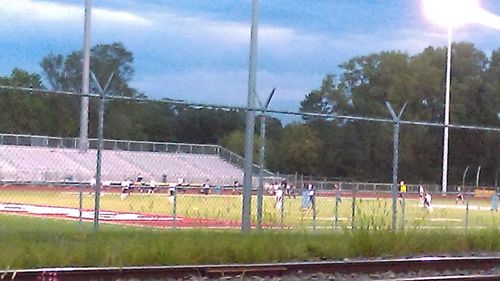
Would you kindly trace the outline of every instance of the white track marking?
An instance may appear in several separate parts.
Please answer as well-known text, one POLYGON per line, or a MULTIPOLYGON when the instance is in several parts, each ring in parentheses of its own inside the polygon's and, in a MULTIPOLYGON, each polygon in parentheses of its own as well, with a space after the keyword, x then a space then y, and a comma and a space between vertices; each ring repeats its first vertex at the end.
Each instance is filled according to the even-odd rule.
POLYGON ((415 220, 433 221, 434 222, 460 222, 464 221, 462 219, 458 219, 442 218, 415 218, 415 220))
MULTIPOLYGON (((47 207, 30 205, 20 204, 10 204, 0 203, 0 212, 19 213, 24 213, 36 215, 58 215, 70 218, 79 218, 79 210, 75 208, 53 207, 47 207)), ((173 221, 174 217, 168 216, 144 215, 134 213, 120 213, 108 211, 99 211, 99 219, 105 221, 173 221)), ((82 211, 82 219, 94 219, 94 211, 82 211)), ((177 217, 177 222, 183 219, 178 217, 177 217)))

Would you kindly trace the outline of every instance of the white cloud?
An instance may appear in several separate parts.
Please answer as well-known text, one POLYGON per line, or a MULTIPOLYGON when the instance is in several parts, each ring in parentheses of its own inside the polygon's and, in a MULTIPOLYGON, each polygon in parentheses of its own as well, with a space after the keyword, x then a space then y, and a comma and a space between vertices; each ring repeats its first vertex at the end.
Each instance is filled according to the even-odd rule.
MULTIPOLYGON (((23 0, 3 0, 0 6, 0 20, 9 23, 15 23, 19 25, 22 23, 30 25, 40 23, 61 23, 61 24, 77 22, 82 23, 84 12, 84 4, 80 6, 76 5, 65 4, 49 1, 23 0)), ((94 20, 110 23, 132 25, 141 25, 143 26, 151 24, 150 20, 132 13, 123 11, 118 11, 96 7, 92 11, 94 20)))

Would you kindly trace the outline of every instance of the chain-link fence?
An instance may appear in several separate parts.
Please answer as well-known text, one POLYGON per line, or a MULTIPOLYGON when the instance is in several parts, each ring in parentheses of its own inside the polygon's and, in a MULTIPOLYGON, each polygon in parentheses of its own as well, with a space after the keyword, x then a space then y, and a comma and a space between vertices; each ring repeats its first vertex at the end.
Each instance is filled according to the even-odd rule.
MULTIPOLYGON (((22 224, 22 216, 65 219, 80 225, 92 222, 160 228, 241 228, 244 158, 220 145, 153 141, 136 141, 125 139, 107 139, 106 132, 112 136, 120 135, 121 130, 135 131, 134 124, 127 124, 119 128, 105 122, 106 129, 103 139, 89 139, 87 150, 81 151, 79 138, 70 136, 79 130, 73 114, 66 112, 68 105, 78 104, 77 97, 73 96, 35 93, 10 89, 2 91, 4 109, 3 128, 8 133, 0 134, 0 215, 15 215, 22 224), (18 98, 35 103, 61 103, 49 112, 43 110, 32 112, 32 107, 21 107, 23 111, 19 114, 18 98), (63 137, 35 135, 46 121, 58 129, 52 132, 63 137), (17 109, 9 112, 8 107, 17 109)), ((498 191, 493 187, 482 189, 478 185, 451 185, 446 193, 442 193, 438 184, 408 184, 395 201, 397 205, 393 213, 394 183, 371 183, 331 179, 299 174, 287 175, 264 170, 262 212, 258 214, 259 167, 255 164, 252 171, 252 225, 268 229, 321 230, 362 229, 391 229, 391 217, 397 220, 397 229, 424 229, 441 228, 462 230, 498 226, 498 191)), ((124 112, 132 114, 146 104, 157 104, 157 101, 134 101, 109 98, 106 102, 106 108, 126 107, 124 112)), ((98 98, 91 96, 90 131, 97 135, 98 98)), ((109 109, 103 119, 117 119, 119 115, 109 109)), ((392 159, 390 154, 383 157, 392 159)))

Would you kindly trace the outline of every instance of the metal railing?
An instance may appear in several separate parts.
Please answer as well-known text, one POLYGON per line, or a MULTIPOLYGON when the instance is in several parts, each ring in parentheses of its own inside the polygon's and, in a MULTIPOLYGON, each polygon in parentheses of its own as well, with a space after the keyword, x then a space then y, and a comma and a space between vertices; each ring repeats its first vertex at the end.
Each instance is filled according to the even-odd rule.
MULTIPOLYGON (((165 142, 138 141, 132 140, 122 140, 104 139, 103 142, 104 149, 111 150, 131 151, 154 152, 181 153, 216 155, 228 162, 238 167, 243 169, 244 162, 244 158, 237 154, 225 148, 218 145, 165 142)), ((341 186, 343 190, 350 190, 357 189, 358 191, 379 192, 391 192, 391 183, 374 183, 346 181, 342 179, 320 179, 316 178, 310 179, 298 174, 292 175, 285 175, 277 173, 264 169, 264 177, 266 182, 278 182, 283 178, 292 183, 298 188, 304 187, 305 183, 311 182, 318 190, 334 190, 336 184, 341 186)), ((35 135, 13 134, 0 134, 0 145, 12 145, 77 149, 79 148, 79 139, 70 137, 56 137, 35 135)), ((430 192, 439 192, 441 186, 437 184, 422 184, 430 192)), ((49 175, 42 177, 49 181, 64 178, 64 175, 49 175)), ((89 139, 89 149, 97 149, 97 139, 89 139)), ((419 185, 410 185, 408 187, 408 192, 418 192, 419 185)), ((253 173, 256 177, 259 172, 259 165, 253 164, 253 173)), ((457 192, 459 186, 449 186, 450 192, 457 192)), ((473 190, 474 186, 466 187, 465 185, 464 190, 473 190)))
MULTIPOLYGON (((163 142, 140 141, 130 140, 123 140, 103 139, 103 145, 104 149, 111 150, 133 151, 154 152, 183 153, 216 155, 239 168, 243 168, 244 158, 237 154, 225 148, 218 145, 163 142)), ((0 134, 0 145, 19 145, 24 146, 47 147, 77 149, 79 148, 79 138, 42 136, 38 135, 10 134, 0 134)), ((89 139, 89 149, 97 149, 98 143, 98 139, 89 139)), ((274 177, 277 175, 264 168, 264 177, 274 177)), ((253 164, 253 174, 258 176, 259 170, 259 165, 253 164)))

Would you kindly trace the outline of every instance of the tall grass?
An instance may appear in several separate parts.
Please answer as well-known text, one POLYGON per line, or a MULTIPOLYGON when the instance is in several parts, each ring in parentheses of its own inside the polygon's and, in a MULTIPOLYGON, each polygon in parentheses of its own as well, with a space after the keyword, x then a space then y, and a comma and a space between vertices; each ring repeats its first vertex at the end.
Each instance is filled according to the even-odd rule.
POLYGON ((85 224, 81 232, 75 222, 0 215, 0 268, 32 268, 62 266, 116 266, 241 263, 252 263, 330 259, 335 260, 360 257, 398 257, 429 254, 461 254, 479 251, 496 252, 500 251, 500 234, 497 228, 471 231, 467 234, 460 232, 416 231, 392 232, 362 225, 356 231, 325 232, 313 233, 265 231, 243 234, 237 231, 165 230, 102 225, 98 234, 93 233, 90 224, 85 224))

